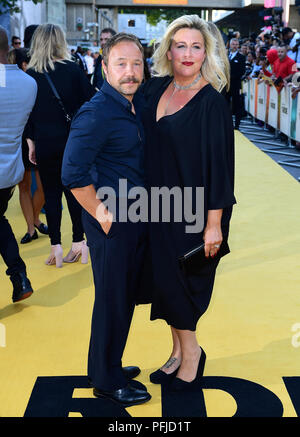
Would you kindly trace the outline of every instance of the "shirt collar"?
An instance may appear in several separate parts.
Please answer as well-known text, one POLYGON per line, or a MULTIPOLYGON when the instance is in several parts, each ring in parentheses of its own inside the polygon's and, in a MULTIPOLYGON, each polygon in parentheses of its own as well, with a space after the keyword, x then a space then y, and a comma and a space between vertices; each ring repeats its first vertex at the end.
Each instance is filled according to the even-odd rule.
POLYGON ((132 106, 128 99, 127 99, 122 95, 105 80, 104 80, 103 84, 101 88, 101 91, 106 94, 112 97, 113 98, 125 107, 131 111, 131 108, 132 106))

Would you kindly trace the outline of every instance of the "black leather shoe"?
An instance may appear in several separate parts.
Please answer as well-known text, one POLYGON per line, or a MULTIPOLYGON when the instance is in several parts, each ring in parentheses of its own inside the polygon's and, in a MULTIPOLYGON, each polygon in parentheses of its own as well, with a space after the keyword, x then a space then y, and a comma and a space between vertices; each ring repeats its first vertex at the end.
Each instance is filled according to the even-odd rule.
POLYGON ((122 368, 124 374, 128 379, 132 379, 137 377, 141 372, 140 368, 136 366, 127 366, 122 368))
POLYGON ((21 272, 11 276, 10 278, 13 285, 13 292, 12 299, 14 303, 25 299, 29 297, 33 292, 30 281, 27 277, 25 272, 21 272))
POLYGON ((128 384, 126 387, 112 391, 104 391, 94 387, 93 392, 94 396, 108 399, 118 403, 126 407, 134 405, 138 405, 146 402, 150 400, 152 396, 148 392, 143 390, 137 389, 128 384))
POLYGON ((38 237, 38 235, 36 231, 34 231, 34 233, 31 237, 30 233, 26 233, 23 238, 22 238, 20 242, 21 244, 25 244, 31 242, 32 240, 36 240, 38 237))
POLYGON ((47 235, 49 234, 48 227, 48 226, 43 223, 41 223, 41 224, 37 226, 38 225, 34 225, 36 229, 37 228, 38 229, 40 233, 47 235))

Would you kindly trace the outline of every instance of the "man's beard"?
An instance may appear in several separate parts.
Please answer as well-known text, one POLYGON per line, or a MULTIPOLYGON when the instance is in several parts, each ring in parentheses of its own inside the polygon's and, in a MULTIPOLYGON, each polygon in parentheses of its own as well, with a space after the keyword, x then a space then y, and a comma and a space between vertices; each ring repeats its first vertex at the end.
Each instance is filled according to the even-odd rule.
POLYGON ((126 90, 123 86, 123 85, 129 83, 127 82, 132 82, 138 84, 138 86, 139 86, 141 82, 137 79, 134 77, 129 77, 124 79, 119 82, 119 90, 122 94, 127 95, 133 95, 136 91, 133 92, 131 91, 126 90))

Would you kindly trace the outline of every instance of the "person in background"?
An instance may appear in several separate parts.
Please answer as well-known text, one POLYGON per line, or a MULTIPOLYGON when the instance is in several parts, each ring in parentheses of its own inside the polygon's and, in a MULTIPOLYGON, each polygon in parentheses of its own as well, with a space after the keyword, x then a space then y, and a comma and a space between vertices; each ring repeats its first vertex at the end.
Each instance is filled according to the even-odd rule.
POLYGON ((92 54, 92 51, 89 49, 88 48, 84 57, 86 64, 87 68, 87 72, 88 80, 90 81, 94 71, 94 59, 91 54, 92 54))
POLYGON ((13 285, 13 292, 12 299, 14 303, 27 298, 34 292, 27 276, 26 266, 19 253, 18 245, 11 227, 8 221, 4 215, 8 207, 8 203, 13 195, 15 187, 23 178, 24 168, 22 158, 22 135, 24 128, 35 102, 37 91, 37 85, 35 81, 15 65, 8 64, 7 56, 9 49, 7 34, 4 28, 0 26, 0 139, 0 253, 7 267, 6 273, 10 278, 13 285))
POLYGON ((21 40, 20 38, 16 36, 12 36, 12 43, 11 45, 12 49, 16 49, 21 48, 21 40))
POLYGON ((297 63, 298 68, 300 68, 300 33, 298 32, 294 32, 291 28, 287 27, 285 27, 282 31, 282 35, 283 41, 287 46, 287 56, 292 59, 297 63))
POLYGON ((102 66, 102 57, 101 55, 105 44, 112 36, 116 34, 115 30, 111 28, 104 28, 101 32, 100 36, 100 40, 101 52, 97 58, 95 64, 94 73, 93 77, 92 82, 93 87, 97 90, 100 90, 104 80, 104 72, 102 66))
POLYGON ((38 26, 39 25, 34 24, 26 27, 24 31, 24 47, 28 49, 30 49, 30 46, 33 35, 38 26))
POLYGON ((84 72, 86 74, 88 74, 87 64, 86 63, 84 55, 84 51, 82 47, 80 46, 78 46, 76 51, 73 56, 74 56, 75 61, 84 72))
POLYGON ((287 56, 287 47, 283 44, 277 49, 278 57, 274 62, 273 65, 273 71, 272 80, 281 79, 285 82, 297 71, 297 66, 295 61, 287 56))
POLYGON ((241 80, 245 73, 246 65, 246 58, 238 52, 239 46, 239 42, 237 38, 232 38, 230 41, 229 59, 230 65, 230 88, 226 96, 228 103, 232 105, 232 112, 235 116, 235 129, 239 129, 240 122, 244 111, 243 102, 240 94, 241 92, 241 80))
POLYGON ((29 146, 29 158, 32 163, 37 163, 45 197, 45 209, 51 245, 51 252, 46 261, 46 265, 54 265, 61 268, 63 262, 75 262, 82 256, 82 262, 86 263, 88 258, 88 249, 86 245, 81 219, 81 207, 70 191, 63 187, 61 180, 61 170, 63 155, 69 132, 70 124, 67 119, 67 114, 70 118, 75 114, 82 104, 90 99, 94 93, 83 70, 74 62, 70 60, 64 33, 59 25, 45 24, 38 27, 34 32, 30 52, 30 62, 28 66, 27 73, 36 80, 38 87, 37 98, 28 122, 27 133, 27 139, 29 146), (67 256, 63 258, 63 250, 61 244, 61 227, 62 211, 61 202, 63 192, 66 198, 72 224, 73 235, 72 240, 72 246, 67 256), (47 78, 51 81, 61 101, 56 98, 53 90, 47 78))
MULTIPOLYGON (((23 180, 18 184, 19 188, 19 198, 22 211, 27 224, 27 231, 21 240, 21 244, 26 244, 38 238, 38 235, 36 229, 38 229, 40 233, 48 235, 48 228, 45 224, 41 222, 39 216, 45 201, 44 198, 43 188, 41 182, 37 166, 29 161, 29 151, 26 139, 26 133, 23 133, 22 138, 22 157, 25 170, 23 180), (32 177, 32 170, 34 173, 36 184, 36 189, 32 195, 31 191, 32 177)), ((29 56, 28 49, 24 48, 10 50, 8 57, 8 62, 11 64, 17 64, 22 71, 26 72, 29 61, 29 56)))
POLYGON ((251 74, 253 70, 254 65, 256 61, 256 57, 255 52, 248 52, 246 59, 246 67, 244 77, 243 75, 242 80, 248 80, 251 78, 251 74))

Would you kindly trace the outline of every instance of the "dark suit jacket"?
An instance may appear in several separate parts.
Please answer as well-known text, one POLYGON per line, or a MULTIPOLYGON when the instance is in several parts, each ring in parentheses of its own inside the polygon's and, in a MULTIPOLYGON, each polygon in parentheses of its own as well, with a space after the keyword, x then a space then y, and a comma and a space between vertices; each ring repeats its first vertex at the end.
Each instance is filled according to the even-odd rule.
POLYGON ((241 79, 245 72, 246 68, 246 60, 245 56, 244 56, 238 52, 232 60, 230 60, 230 70, 231 84, 231 88, 241 87, 241 79))
POLYGON ((82 59, 78 54, 76 51, 75 54, 74 53, 73 58, 75 61, 84 72, 87 72, 87 68, 86 64, 82 61, 82 59))
POLYGON ((103 84, 104 80, 104 76, 102 70, 102 57, 100 54, 96 60, 94 72, 92 81, 92 85, 100 90, 103 84))

